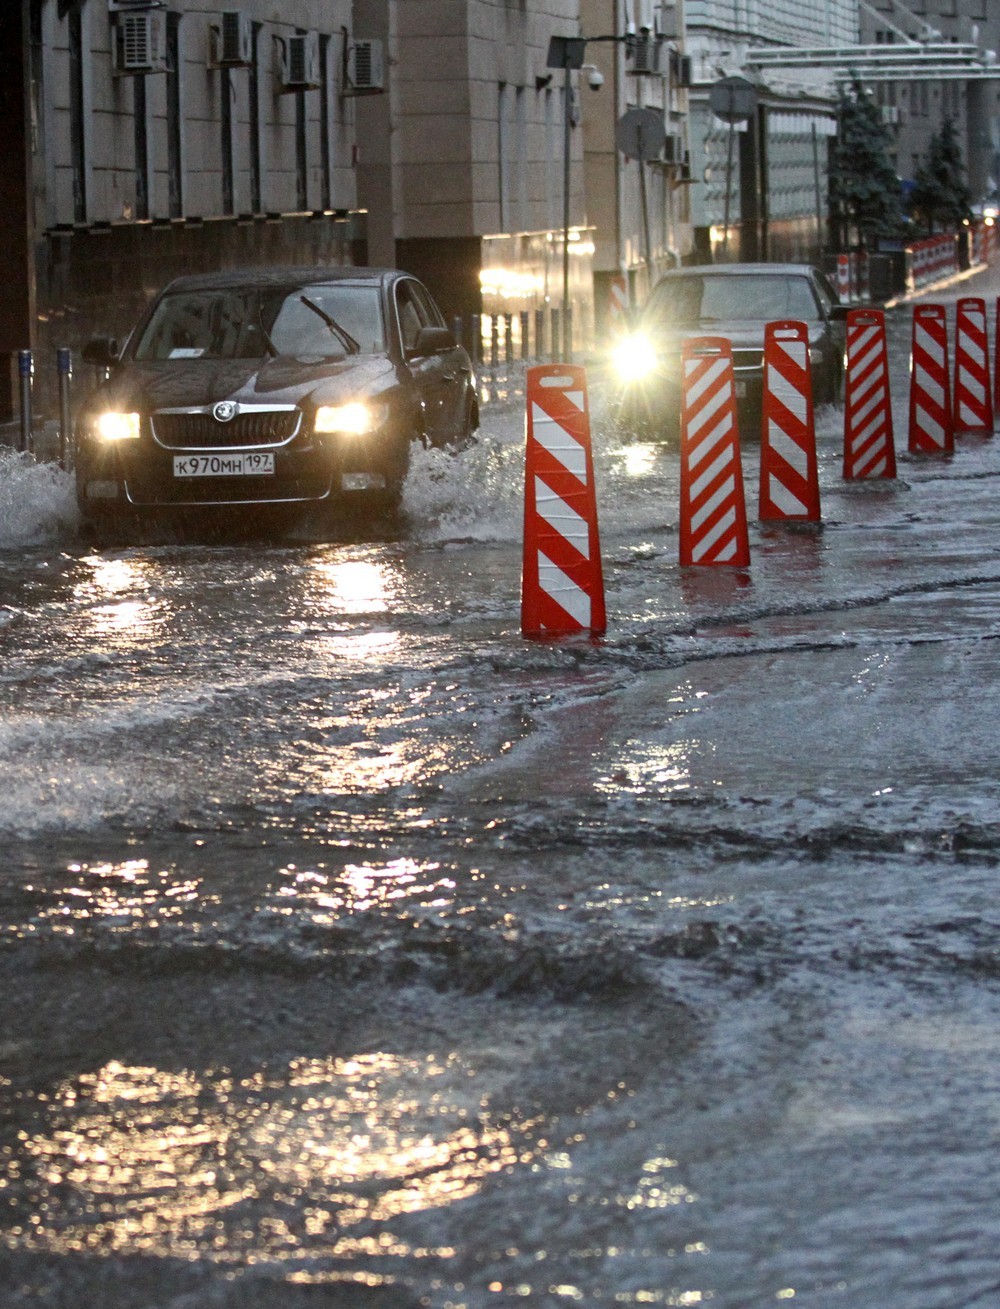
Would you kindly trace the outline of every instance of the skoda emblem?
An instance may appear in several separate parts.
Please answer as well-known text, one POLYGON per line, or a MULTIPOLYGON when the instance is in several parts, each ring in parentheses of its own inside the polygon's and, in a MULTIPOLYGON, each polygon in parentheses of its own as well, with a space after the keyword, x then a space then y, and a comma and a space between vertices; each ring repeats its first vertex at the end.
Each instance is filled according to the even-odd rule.
POLYGON ((227 400, 215 404, 212 411, 216 420, 223 423, 232 420, 236 415, 238 411, 238 406, 236 402, 227 400))

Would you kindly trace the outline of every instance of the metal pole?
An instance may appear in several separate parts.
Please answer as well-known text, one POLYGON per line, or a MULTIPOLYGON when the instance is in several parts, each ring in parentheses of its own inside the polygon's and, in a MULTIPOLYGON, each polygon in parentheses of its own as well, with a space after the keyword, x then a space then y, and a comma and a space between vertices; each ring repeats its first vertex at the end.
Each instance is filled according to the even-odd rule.
POLYGON ((570 181, 571 177, 571 78, 568 63, 564 70, 564 144, 563 219, 562 282, 563 337, 564 357, 568 363, 570 346, 568 330, 569 274, 570 181))
POLYGON ((70 348, 58 348, 57 353, 57 366, 59 386, 60 429, 59 434, 59 464, 61 468, 67 468, 67 453, 71 447, 71 422, 70 385, 72 374, 72 354, 70 348))
POLYGON ((20 429, 19 452, 30 452, 32 444, 32 419, 31 408, 32 404, 31 387, 33 368, 32 350, 19 350, 18 355, 18 367, 20 387, 20 429))

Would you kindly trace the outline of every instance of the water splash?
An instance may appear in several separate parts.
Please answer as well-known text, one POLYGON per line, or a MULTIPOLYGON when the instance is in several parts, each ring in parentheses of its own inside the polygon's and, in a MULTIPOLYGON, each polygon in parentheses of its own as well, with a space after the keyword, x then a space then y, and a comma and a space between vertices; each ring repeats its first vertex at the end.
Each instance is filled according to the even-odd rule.
POLYGON ((0 446, 0 551, 55 542, 75 533, 78 525, 78 515, 74 498, 72 476, 54 463, 37 463, 28 455, 0 446))

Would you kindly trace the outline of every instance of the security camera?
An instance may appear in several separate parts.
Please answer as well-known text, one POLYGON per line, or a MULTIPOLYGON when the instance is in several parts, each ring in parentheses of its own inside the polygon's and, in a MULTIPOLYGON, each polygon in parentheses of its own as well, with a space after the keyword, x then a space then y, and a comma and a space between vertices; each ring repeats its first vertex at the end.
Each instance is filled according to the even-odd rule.
POLYGON ((603 74, 595 65, 585 65, 584 70, 587 74, 588 85, 592 91, 598 91, 603 87, 605 79, 603 74))

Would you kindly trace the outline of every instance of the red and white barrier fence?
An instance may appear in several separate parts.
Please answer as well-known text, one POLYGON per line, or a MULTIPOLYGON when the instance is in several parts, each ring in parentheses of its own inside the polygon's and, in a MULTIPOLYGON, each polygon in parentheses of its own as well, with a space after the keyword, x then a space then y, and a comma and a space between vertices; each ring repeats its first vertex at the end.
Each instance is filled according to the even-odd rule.
POLYGON ((896 477, 896 467, 884 313, 874 309, 855 309, 847 313, 847 367, 845 397, 845 421, 843 477, 848 480, 896 477))
POLYGON ((759 494, 759 518, 766 521, 779 520, 817 521, 821 518, 813 402, 807 325, 799 321, 769 322, 765 330, 763 401, 759 494))
POLYGON ((951 453, 954 448, 954 440, 950 385, 946 309, 941 304, 924 304, 914 307, 910 367, 909 424, 908 448, 911 453, 951 453))
POLYGON ((954 432, 992 437, 993 424, 992 381, 989 364, 989 347, 986 322, 985 300, 980 297, 965 297, 958 300, 956 308, 955 380, 954 385, 954 432))
POLYGON ((735 399, 735 387, 731 343, 724 337, 697 337, 683 342, 681 360, 682 378, 679 555, 681 565, 724 565, 744 567, 751 563, 735 399))
POLYGON ((521 634, 534 637, 605 631, 606 620, 585 368, 576 365, 555 364, 532 367, 527 372, 526 463, 521 613, 521 634))

